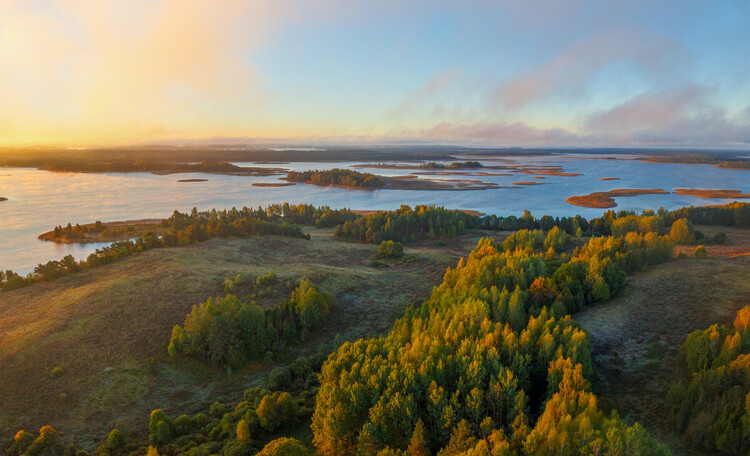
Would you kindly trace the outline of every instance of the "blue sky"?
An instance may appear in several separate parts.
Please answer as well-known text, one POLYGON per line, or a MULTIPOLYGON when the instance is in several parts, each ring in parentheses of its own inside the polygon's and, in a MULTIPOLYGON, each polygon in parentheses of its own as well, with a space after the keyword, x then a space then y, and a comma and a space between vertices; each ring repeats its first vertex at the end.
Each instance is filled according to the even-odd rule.
POLYGON ((748 148, 750 141, 750 2, 540 1, 451 2, 435 1, 243 1, 189 2, 174 0, 119 2, 72 0, 11 0, 0 5, 0 66, 8 70, 0 73, 0 123, 0 144, 49 143, 79 145, 233 138, 240 142, 284 141, 306 143, 436 143, 492 146, 697 147, 748 148))

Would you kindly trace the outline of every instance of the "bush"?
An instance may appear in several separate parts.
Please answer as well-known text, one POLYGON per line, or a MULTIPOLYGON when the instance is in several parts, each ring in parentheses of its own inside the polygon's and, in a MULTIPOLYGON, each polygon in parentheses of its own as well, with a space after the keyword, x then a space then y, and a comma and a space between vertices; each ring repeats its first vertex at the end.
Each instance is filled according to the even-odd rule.
POLYGON ((695 258, 704 259, 708 257, 707 253, 706 248, 702 245, 700 245, 696 247, 694 254, 695 258))
POLYGON ((63 374, 63 370, 61 367, 57 366, 52 369, 50 373, 50 377, 53 379, 56 379, 62 376, 63 374))
POLYGON ((291 382, 292 377, 290 370, 285 367, 278 367, 273 369, 270 373, 268 377, 268 387, 272 390, 282 390, 286 388, 291 382))
POLYGON ((718 232, 711 237, 710 242, 713 244, 724 244, 726 240, 726 236, 724 232, 722 231, 723 232, 718 232))
POLYGON ((376 268, 387 268, 391 266, 387 263, 381 260, 377 259, 371 259, 369 263, 369 267, 376 268))
POLYGON ((404 252, 402 243, 387 240, 380 243, 377 253, 378 257, 385 258, 398 258, 402 256, 404 252))

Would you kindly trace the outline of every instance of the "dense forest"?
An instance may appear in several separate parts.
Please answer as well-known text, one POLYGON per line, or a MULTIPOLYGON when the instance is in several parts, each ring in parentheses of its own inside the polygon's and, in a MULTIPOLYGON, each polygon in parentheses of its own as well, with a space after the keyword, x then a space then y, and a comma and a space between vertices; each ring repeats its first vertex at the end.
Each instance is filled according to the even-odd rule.
POLYGON ((665 236, 630 232, 624 237, 594 238, 572 254, 547 258, 542 249, 566 244, 558 229, 544 236, 534 232, 518 232, 504 246, 487 239, 481 240, 469 257, 447 271, 443 282, 423 305, 409 309, 387 337, 346 343, 324 363, 312 426, 318 451, 324 455, 417 454, 463 455, 504 454, 666 454, 668 450, 656 444, 639 425, 629 427, 615 415, 607 417, 599 410, 589 386, 592 370, 587 337, 568 315, 588 304, 607 301, 623 289, 627 272, 670 259, 672 242, 665 236))
POLYGON ((379 188, 385 185, 384 181, 375 175, 346 169, 337 169, 328 170, 312 170, 301 172, 289 171, 286 179, 290 181, 307 183, 316 185, 327 186, 333 185, 354 188, 379 188))
POLYGON ((732 454, 747 454, 750 450, 750 306, 745 306, 737 314, 732 326, 711 325, 708 329, 695 331, 689 335, 681 349, 679 361, 683 376, 671 389, 668 398, 676 425, 689 441, 710 451, 719 451, 732 454))

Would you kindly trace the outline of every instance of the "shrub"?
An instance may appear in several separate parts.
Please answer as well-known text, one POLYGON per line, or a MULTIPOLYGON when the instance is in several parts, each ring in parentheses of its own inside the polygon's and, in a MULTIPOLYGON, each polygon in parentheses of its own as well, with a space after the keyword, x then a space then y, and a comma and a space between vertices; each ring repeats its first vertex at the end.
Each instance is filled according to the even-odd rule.
POLYGON ((369 267, 376 268, 387 268, 391 266, 387 263, 381 260, 377 259, 371 259, 369 263, 369 267))
POLYGON ((62 376, 63 372, 63 370, 61 367, 57 366, 52 369, 50 373, 50 377, 53 379, 56 379, 62 376))
POLYGON ((694 254, 695 258, 704 259, 708 257, 707 253, 706 248, 702 245, 700 245, 696 247, 694 254))
POLYGON ((278 367, 273 369, 270 373, 268 377, 268 387, 272 390, 281 390, 286 388, 291 382, 292 378, 290 370, 285 367, 278 367))
POLYGON ((713 244, 724 244, 726 240, 726 236, 724 232, 723 231, 719 232, 718 232, 711 237, 710 242, 713 244))
POLYGON ((377 253, 379 257, 384 258, 398 258, 402 256, 404 252, 402 243, 389 240, 381 242, 378 249, 377 253))

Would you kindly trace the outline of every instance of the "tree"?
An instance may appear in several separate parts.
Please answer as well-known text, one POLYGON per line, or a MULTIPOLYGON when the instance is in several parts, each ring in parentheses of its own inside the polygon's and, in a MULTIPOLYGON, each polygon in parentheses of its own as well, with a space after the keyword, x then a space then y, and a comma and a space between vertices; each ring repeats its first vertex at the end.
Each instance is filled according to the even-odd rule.
POLYGON ((673 223, 671 227, 669 236, 675 243, 680 244, 692 244, 695 240, 695 236, 693 230, 692 225, 686 218, 682 218, 677 220, 673 223))
POLYGON ((256 456, 309 456, 309 452, 300 442, 295 439, 287 438, 279 438, 268 443, 256 456))
POLYGON ((409 456, 430 456, 430 452, 426 440, 424 433, 424 427, 421 419, 417 421, 414 429, 407 452, 409 456))
POLYGON ((236 432, 237 440, 241 442, 247 443, 251 443, 250 429, 248 423, 244 419, 240 419, 238 423, 236 428, 236 432))

